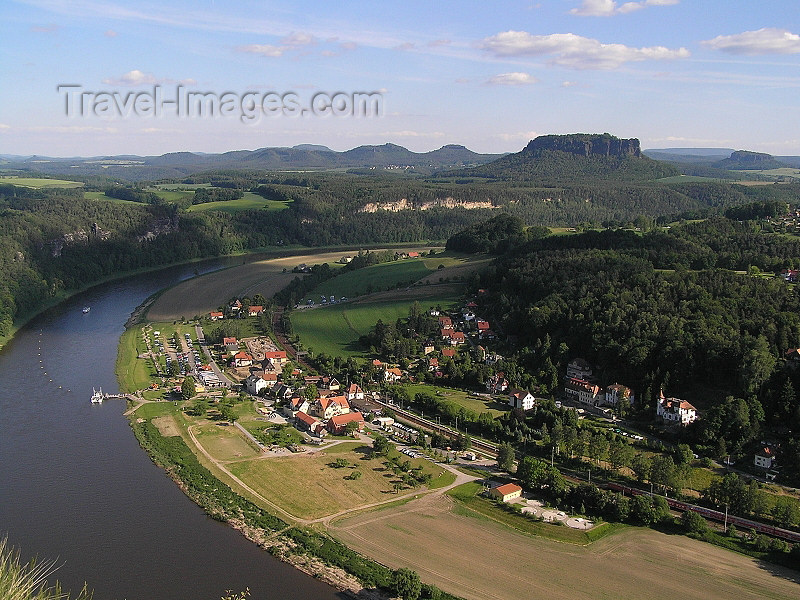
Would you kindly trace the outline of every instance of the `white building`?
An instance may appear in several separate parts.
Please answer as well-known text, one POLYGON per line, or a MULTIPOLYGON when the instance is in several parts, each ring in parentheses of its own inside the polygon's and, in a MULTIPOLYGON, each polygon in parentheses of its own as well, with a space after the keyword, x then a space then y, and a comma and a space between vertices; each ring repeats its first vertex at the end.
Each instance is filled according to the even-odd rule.
POLYGON ((245 386, 249 394, 254 395, 258 395, 269 387, 267 383, 264 379, 257 375, 251 375, 245 379, 245 386))
POLYGON ((512 390, 509 395, 509 405, 513 408, 520 408, 525 411, 530 410, 535 406, 535 398, 531 393, 525 390, 512 390))
POLYGON ((675 398, 665 398, 662 394, 656 407, 657 411, 657 417, 661 418, 667 423, 683 425, 687 425, 698 419, 696 408, 687 401, 675 398))
POLYGON ((608 406, 616 406, 620 399, 626 399, 630 405, 634 405, 634 396, 631 389, 621 384, 616 383, 608 386, 605 391, 605 404, 608 406))

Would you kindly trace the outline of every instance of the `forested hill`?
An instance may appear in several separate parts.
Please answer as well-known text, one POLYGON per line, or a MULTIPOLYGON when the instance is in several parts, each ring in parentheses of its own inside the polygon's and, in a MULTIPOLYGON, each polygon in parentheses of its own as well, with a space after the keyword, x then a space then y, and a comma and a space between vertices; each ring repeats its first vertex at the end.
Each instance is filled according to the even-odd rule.
MULTIPOLYGON (((653 419, 656 398, 662 386, 667 395, 688 399, 702 411, 703 418, 685 434, 711 456, 729 452, 744 457, 763 436, 778 436, 789 459, 780 463, 795 477, 800 476, 800 373, 787 367, 783 358, 787 349, 800 346, 800 299, 793 285, 776 276, 762 276, 760 272, 800 265, 800 240, 764 232, 758 221, 735 221, 721 217, 642 233, 621 230, 546 237, 519 242, 519 230, 509 223, 489 228, 509 237, 510 244, 495 243, 502 255, 471 284, 486 293, 477 295, 481 313, 513 335, 511 346, 501 349, 521 370, 511 369, 512 385, 527 386, 542 393, 557 392, 569 359, 580 356, 590 361, 604 386, 617 381, 635 389, 640 417, 645 421, 653 419)), ((481 239, 474 227, 470 236, 481 239)))
POLYGON ((638 139, 622 139, 607 134, 581 134, 540 136, 533 140, 520 152, 506 156, 485 165, 456 172, 460 176, 469 176, 508 180, 548 183, 569 182, 573 184, 588 181, 604 180, 634 182, 647 181, 680 174, 674 166, 647 158, 641 152, 638 139))
POLYGON ((138 181, 180 177, 212 169, 242 169, 275 170, 308 169, 415 167, 431 170, 479 165, 498 158, 502 154, 483 154, 474 152, 461 145, 450 144, 433 151, 417 153, 398 145, 388 144, 361 146, 342 152, 333 151, 323 146, 304 144, 293 147, 271 147, 214 154, 183 152, 170 153, 158 156, 117 156, 82 158, 52 158, 36 156, 9 160, 7 167, 22 170, 35 170, 45 174, 79 176, 97 175, 127 181, 138 181))

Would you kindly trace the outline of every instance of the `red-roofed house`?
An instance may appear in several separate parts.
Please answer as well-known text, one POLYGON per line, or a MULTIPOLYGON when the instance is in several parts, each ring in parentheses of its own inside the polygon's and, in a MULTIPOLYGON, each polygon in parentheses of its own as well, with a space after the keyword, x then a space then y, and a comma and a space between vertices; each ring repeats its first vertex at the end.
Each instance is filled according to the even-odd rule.
POLYGON ((439 362, 438 359, 434 357, 429 359, 428 364, 428 370, 432 372, 437 370, 439 366, 439 362))
POLYGON ((438 319, 439 325, 441 329, 452 329, 452 320, 450 317, 446 316, 440 316, 438 319))
POLYGON ((361 387, 353 382, 347 389, 345 396, 349 403, 354 400, 364 400, 364 392, 361 387))
POLYGON ((410 251, 409 253, 408 251, 408 257, 411 258, 417 258, 420 256, 419 252, 414 251, 410 251))
POLYGON ((478 331, 484 331, 489 330, 490 326, 489 322, 484 320, 478 320, 476 324, 478 331))
POLYGON ((249 354, 243 351, 234 354, 233 363, 235 367, 246 367, 252 365, 253 361, 253 357, 249 354))
POLYGON ((349 423, 354 422, 358 424, 358 429, 361 430, 364 426, 364 420, 363 416, 359 411, 351 413, 333 416, 327 423, 327 427, 328 431, 335 435, 340 435, 344 433, 346 428, 349 423))
POLYGON ((401 370, 395 367, 396 368, 391 368, 387 369, 384 373, 384 377, 385 381, 391 382, 395 382, 402 378, 403 374, 401 370))
POLYGON ((286 351, 270 351, 265 353, 265 358, 273 363, 273 364, 281 366, 288 362, 288 359, 286 351))
POLYGON ((226 351, 230 353, 235 353, 239 351, 239 345, 236 337, 223 337, 223 345, 226 351))
POLYGON ((501 485, 490 490, 490 495, 503 502, 508 502, 513 499, 520 497, 522 493, 522 488, 518 485, 511 483, 506 483, 508 484, 501 485))
POLYGON ((441 352, 443 356, 452 358, 455 357, 456 353, 456 349, 454 348, 442 348, 441 352))
POLYGON ((214 321, 224 319, 224 314, 221 312, 217 311, 213 311, 209 313, 210 320, 214 321))
POLYGON ((585 380, 574 378, 569 378, 565 384, 564 389, 565 397, 574 401, 593 406, 599 405, 606 397, 597 384, 592 384, 585 380))
POLYGON ((302 411, 298 411, 295 416, 298 429, 307 431, 320 436, 324 434, 324 427, 320 421, 302 411))
POLYGON ((316 414, 323 420, 327 420, 337 415, 346 414, 350 412, 350 407, 346 397, 342 396, 321 397, 314 402, 313 409, 316 414))
POLYGON ((265 382, 267 387, 273 387, 277 384, 278 378, 277 374, 265 372, 261 376, 265 382))
POLYGON ((263 306, 250 306, 248 314, 252 317, 261 315, 264 311, 263 306))
POLYGON ((464 332, 458 331, 453 331, 449 337, 450 343, 451 345, 455 345, 464 344, 466 340, 464 332))

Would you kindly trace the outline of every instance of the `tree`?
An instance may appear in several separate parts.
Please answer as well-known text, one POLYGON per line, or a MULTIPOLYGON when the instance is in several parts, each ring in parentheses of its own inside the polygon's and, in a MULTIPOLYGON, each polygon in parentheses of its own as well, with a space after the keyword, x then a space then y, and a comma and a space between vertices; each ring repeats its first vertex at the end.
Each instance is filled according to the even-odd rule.
POLYGON ((386 455, 391 447, 391 442, 384 436, 379 434, 374 437, 373 442, 373 452, 379 455, 386 455))
POLYGON ((708 525, 705 519, 701 515, 696 512, 688 509, 681 517, 681 524, 687 533, 702 534, 708 530, 708 525))
POLYGON ((345 426, 345 430, 344 430, 346 435, 351 435, 357 431, 359 430, 359 423, 356 421, 349 421, 345 426))
POLYGON ((405 568, 401 568, 394 571, 392 574, 390 586, 393 594, 404 600, 417 600, 421 594, 422 586, 419 576, 415 571, 405 568))
POLYGON ((304 396, 309 402, 313 402, 317 398, 318 394, 318 387, 314 384, 310 384, 305 387, 304 396))
POLYGON ((195 401, 191 409, 190 408, 190 413, 195 416, 202 417, 206 415, 208 408, 208 401, 204 398, 199 398, 195 400, 195 401))
POLYGON ((635 473, 638 481, 642 483, 649 479, 651 462, 647 456, 641 453, 637 453, 632 459, 630 464, 631 468, 635 473))
POLYGON ((650 497, 643 494, 634 497, 630 504, 630 512, 631 516, 635 521, 647 526, 653 524, 656 520, 656 512, 650 497))
POLYGON ((188 400, 196 395, 196 386, 194 378, 190 376, 186 376, 181 385, 181 393, 183 400, 188 400))
POLYGON ((238 418, 238 417, 232 406, 227 404, 222 404, 219 409, 220 414, 223 419, 232 423, 234 423, 238 418))
POLYGON ((503 442, 498 445, 498 449, 497 460, 498 468, 509 473, 513 467, 515 455, 513 446, 507 442, 503 442))
POLYGON ((524 487, 530 490, 535 490, 540 489, 545 482, 547 474, 547 469, 548 465, 542 460, 529 456, 525 456, 519 462, 517 470, 517 476, 524 487))
POLYGON ((633 449, 630 445, 619 438, 615 437, 611 442, 609 448, 609 461, 614 471, 618 471, 620 467, 629 465, 633 457, 633 449))

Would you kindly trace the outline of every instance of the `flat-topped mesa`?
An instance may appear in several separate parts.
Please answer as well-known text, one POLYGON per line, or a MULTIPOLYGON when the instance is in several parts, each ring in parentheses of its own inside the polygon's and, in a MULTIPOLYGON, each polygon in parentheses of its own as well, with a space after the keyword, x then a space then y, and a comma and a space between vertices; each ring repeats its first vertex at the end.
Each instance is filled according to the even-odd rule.
POLYGON ((760 165, 765 163, 774 162, 775 158, 771 155, 766 153, 762 153, 743 150, 739 150, 732 153, 730 157, 730 160, 742 163, 749 163, 755 165, 760 165))
POLYGON ((640 142, 637 138, 623 139, 605 133, 601 134, 546 135, 538 137, 530 141, 524 151, 533 153, 545 150, 564 152, 580 156, 608 156, 641 158, 640 142))

